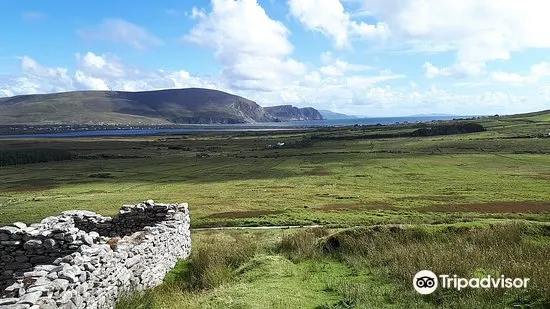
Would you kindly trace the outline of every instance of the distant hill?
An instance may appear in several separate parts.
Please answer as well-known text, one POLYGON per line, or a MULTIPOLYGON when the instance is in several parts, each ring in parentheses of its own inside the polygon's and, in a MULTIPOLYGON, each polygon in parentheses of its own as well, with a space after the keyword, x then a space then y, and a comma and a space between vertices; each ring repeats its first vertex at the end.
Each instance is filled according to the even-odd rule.
POLYGON ((331 120, 351 119, 355 119, 360 118, 356 116, 339 113, 333 112, 329 110, 319 110, 324 119, 331 120))
POLYGON ((300 109, 290 106, 263 108, 255 102, 242 97, 220 91, 200 88, 187 88, 152 91, 134 92, 110 91, 82 91, 48 94, 24 95, 12 97, 0 98, 0 124, 4 125, 13 124, 196 124, 219 123, 226 124, 319 119, 318 113, 314 108, 300 109))
POLYGON ((275 121, 292 121, 315 120, 322 120, 324 119, 320 112, 315 109, 310 107, 304 108, 298 108, 291 105, 283 105, 279 106, 265 107, 264 110, 274 117, 275 117, 275 121))

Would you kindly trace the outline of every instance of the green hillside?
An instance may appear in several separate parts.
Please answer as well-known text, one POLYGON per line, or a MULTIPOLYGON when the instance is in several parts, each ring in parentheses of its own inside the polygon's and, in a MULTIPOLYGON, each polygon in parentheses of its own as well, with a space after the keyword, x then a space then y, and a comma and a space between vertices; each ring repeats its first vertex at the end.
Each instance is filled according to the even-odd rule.
POLYGON ((61 93, 17 96, 16 97, 0 98, 0 125, 23 124, 125 124, 222 123, 268 122, 284 118, 293 119, 292 115, 286 115, 276 118, 258 104, 248 99, 220 91, 195 88, 136 92, 106 91, 81 91, 61 93))

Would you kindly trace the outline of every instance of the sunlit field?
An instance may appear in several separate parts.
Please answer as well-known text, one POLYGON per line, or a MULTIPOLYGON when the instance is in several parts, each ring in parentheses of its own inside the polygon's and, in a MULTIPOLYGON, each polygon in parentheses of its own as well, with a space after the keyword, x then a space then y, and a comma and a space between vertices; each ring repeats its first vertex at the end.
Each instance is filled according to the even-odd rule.
POLYGON ((90 210, 113 216, 121 205, 149 199, 164 202, 189 202, 193 228, 250 226, 322 225, 323 229, 285 231, 194 231, 193 257, 180 265, 160 288, 121 301, 120 308, 348 308, 402 308, 406 306, 421 308, 505 308, 522 301, 534 308, 548 308, 550 291, 543 279, 548 277, 550 202, 550 138, 550 123, 546 114, 520 118, 492 118, 481 122, 487 131, 479 133, 417 137, 402 135, 415 130, 415 126, 359 127, 290 132, 202 134, 165 136, 56 139, 4 139, 0 141, 0 154, 4 159, 20 152, 51 150, 68 155, 58 161, 0 166, 0 225, 20 221, 31 223, 69 209, 90 210), (429 267, 438 272, 454 272, 466 276, 505 273, 512 275, 531 276, 534 283, 527 291, 438 292, 426 298, 416 294, 409 283, 415 271, 429 267), (344 239, 341 248, 328 246, 337 237, 344 239), (388 230, 387 226, 398 226, 398 232, 388 230), (371 232, 372 226, 383 226, 381 230, 371 232), (231 242, 239 245, 226 248, 231 242))

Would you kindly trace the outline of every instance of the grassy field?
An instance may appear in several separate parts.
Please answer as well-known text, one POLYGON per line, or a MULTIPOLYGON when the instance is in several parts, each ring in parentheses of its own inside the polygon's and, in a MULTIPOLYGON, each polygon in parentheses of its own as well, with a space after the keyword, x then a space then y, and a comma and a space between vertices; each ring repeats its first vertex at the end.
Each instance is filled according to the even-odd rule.
POLYGON ((548 308, 550 304, 550 285, 548 281, 550 266, 550 226, 514 223, 490 225, 469 224, 438 226, 418 226, 403 228, 370 228, 343 230, 329 230, 321 228, 296 231, 195 232, 192 239, 196 245, 190 259, 179 264, 166 279, 164 284, 147 292, 134 295, 119 302, 118 309, 157 308, 314 308, 318 309, 371 308, 548 308), (418 295, 412 288, 412 278, 419 269, 430 269, 439 274, 455 274, 468 278, 481 278, 488 275, 498 276, 502 274, 513 277, 529 277, 532 285, 525 289, 470 289, 459 291, 441 288, 429 296, 418 295))
MULTIPOLYGON (((367 237, 358 235, 357 246, 368 248, 368 252, 319 252, 318 247, 283 247, 291 232, 277 231, 249 232, 194 232, 194 255, 220 256, 212 265, 223 265, 210 281, 189 284, 189 267, 193 267, 193 258, 174 273, 168 283, 140 297, 129 299, 121 308, 135 308, 136 302, 158 308, 401 308, 409 304, 415 308, 493 308, 508 308, 517 297, 537 308, 548 308, 550 289, 540 281, 528 291, 516 292, 444 293, 422 298, 406 282, 412 271, 424 268, 470 275, 501 272, 548 277, 549 236, 544 227, 550 219, 550 128, 548 114, 535 114, 524 117, 501 117, 481 120, 487 131, 469 134, 421 137, 375 137, 376 134, 396 135, 414 132, 416 125, 321 129, 305 132, 237 133, 162 136, 59 139, 0 139, 0 151, 31 151, 35 149, 53 149, 72 153, 72 160, 5 166, 0 166, 0 225, 18 221, 31 223, 69 209, 86 209, 113 216, 121 205, 151 199, 163 202, 189 202, 193 227, 289 225, 324 225, 329 229, 309 240, 316 246, 344 227, 407 224, 423 236, 415 240, 408 230, 404 234, 382 233, 367 237), (235 253, 224 251, 222 245, 201 249, 215 237, 233 242, 240 237, 253 238, 242 243, 244 255, 234 259, 235 253), (440 232, 450 226, 452 231, 466 227, 474 233, 440 232), (443 263, 430 257, 430 249, 444 256, 443 263), (420 256, 410 261, 412 252, 420 256)), ((194 270, 197 277, 210 273, 205 263, 206 270, 194 270)))

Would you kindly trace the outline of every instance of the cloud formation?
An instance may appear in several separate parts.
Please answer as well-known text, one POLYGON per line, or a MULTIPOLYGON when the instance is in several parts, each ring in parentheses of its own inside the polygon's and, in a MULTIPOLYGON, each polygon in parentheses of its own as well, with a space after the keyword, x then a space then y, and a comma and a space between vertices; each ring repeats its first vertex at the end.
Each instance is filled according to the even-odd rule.
POLYGON ((154 46, 163 44, 162 40, 148 31, 148 30, 140 26, 120 18, 108 18, 96 27, 77 30, 77 34, 85 41, 105 40, 119 44, 125 44, 137 49, 143 50, 154 46))

